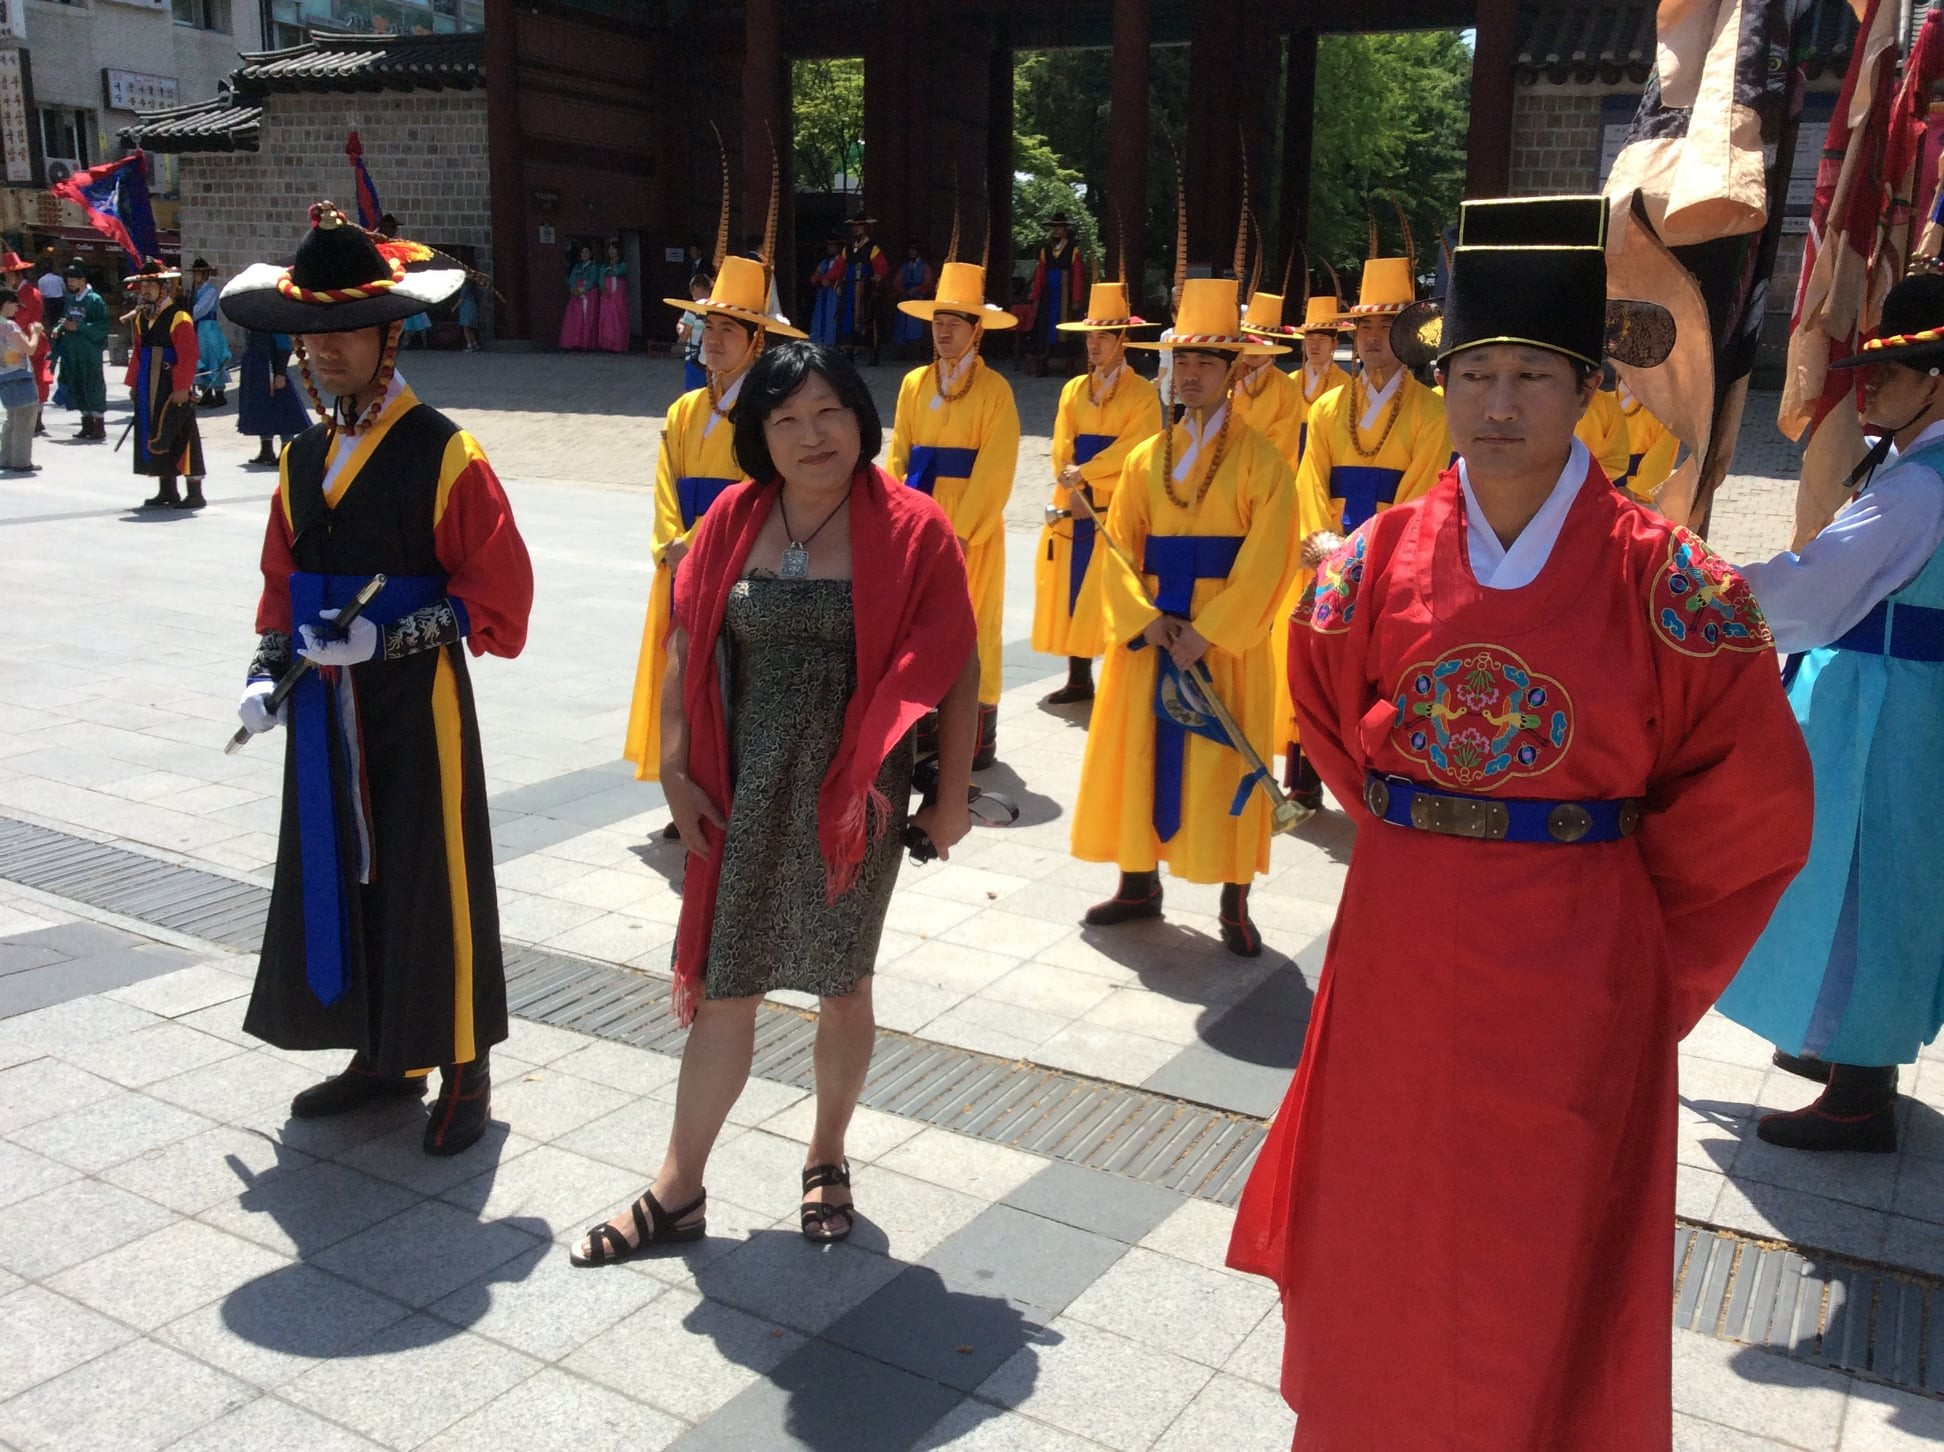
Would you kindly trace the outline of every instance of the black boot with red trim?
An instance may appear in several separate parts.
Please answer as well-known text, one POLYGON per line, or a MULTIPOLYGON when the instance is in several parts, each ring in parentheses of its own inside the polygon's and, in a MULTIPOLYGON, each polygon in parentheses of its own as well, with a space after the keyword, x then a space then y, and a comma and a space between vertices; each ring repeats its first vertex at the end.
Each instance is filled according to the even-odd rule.
POLYGON ((357 1053, 343 1072, 300 1092, 294 1097, 290 1109, 292 1117, 302 1119, 329 1117, 354 1110, 369 1104, 407 1098, 422 1099, 426 1086, 426 1075, 395 1077, 379 1074, 364 1053, 357 1053))
POLYGON ((1757 1124, 1757 1137, 1768 1143, 1797 1150, 1893 1153, 1899 1144, 1896 1111, 1898 1067, 1853 1066, 1830 1062, 1828 1085, 1816 1101, 1800 1110, 1764 1116, 1757 1124))
POLYGON ((1247 884, 1230 884, 1223 885, 1218 918, 1223 943, 1233 955, 1252 958, 1261 955, 1264 944, 1248 912, 1247 903, 1249 888, 1247 884))
POLYGON ((975 771, 987 770, 997 762, 996 743, 998 706, 981 703, 978 708, 977 722, 978 726, 977 744, 971 767, 975 771))
POLYGON ((1322 783, 1319 775, 1297 742, 1289 742, 1286 748, 1285 790, 1293 802, 1310 811, 1321 811, 1324 805, 1322 783))
POLYGON ((1158 918, 1162 915, 1162 891, 1158 869, 1144 872, 1123 872, 1115 897, 1088 909, 1082 920, 1084 925, 1097 927, 1112 926, 1139 919, 1158 918))
POLYGON ((422 1146, 427 1154, 437 1156, 455 1155, 474 1145, 484 1134, 490 1119, 490 1071, 488 1054, 484 1051, 467 1063, 443 1065, 440 1093, 431 1108, 422 1146))

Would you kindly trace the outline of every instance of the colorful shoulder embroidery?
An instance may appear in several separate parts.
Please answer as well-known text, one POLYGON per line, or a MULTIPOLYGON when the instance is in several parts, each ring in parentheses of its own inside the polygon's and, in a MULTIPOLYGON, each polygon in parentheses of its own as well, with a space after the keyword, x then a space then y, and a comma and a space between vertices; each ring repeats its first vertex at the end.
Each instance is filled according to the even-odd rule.
POLYGON ((1747 581, 1687 529, 1677 526, 1671 534, 1666 563, 1657 571, 1650 586, 1648 606, 1651 626, 1665 643, 1685 655, 1706 658, 1725 650, 1754 653, 1774 649, 1774 641, 1747 581))
POLYGON ((1341 633, 1350 629, 1354 621, 1364 570, 1366 544, 1364 532, 1359 530, 1319 566, 1292 613, 1292 622, 1320 633, 1341 633))
POLYGON ((1570 748, 1574 727, 1573 704, 1560 682, 1534 671, 1517 654, 1496 645, 1476 642, 1447 652, 1436 659, 1411 666, 1402 674, 1393 698, 1396 713, 1392 733, 1393 744, 1407 756, 1424 763, 1431 778, 1440 785, 1469 791, 1490 790, 1519 778, 1541 775, 1560 763, 1570 748))

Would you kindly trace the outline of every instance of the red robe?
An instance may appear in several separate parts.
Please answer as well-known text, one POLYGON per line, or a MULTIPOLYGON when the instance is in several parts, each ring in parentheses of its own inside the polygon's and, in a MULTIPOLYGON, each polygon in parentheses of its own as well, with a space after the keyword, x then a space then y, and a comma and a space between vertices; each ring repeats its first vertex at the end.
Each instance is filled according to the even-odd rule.
POLYGON ((1812 794, 1809 761, 1780 684, 1771 638, 1745 583, 1690 535, 1627 500, 1591 466, 1542 573, 1522 590, 1479 586, 1467 559, 1465 511, 1454 468, 1420 501, 1377 514, 1321 567, 1293 617, 1288 661, 1305 749, 1359 828, 1298 1071, 1241 1201, 1228 1263, 1278 1282, 1287 1322, 1282 1391, 1299 1416, 1296 1447, 1330 1452, 1664 1452, 1671 1444, 1669 1301, 1679 1043, 1727 983, 1808 852, 1812 794), (1562 800, 1641 798, 1639 830, 1618 842, 1572 845, 1460 839, 1386 824, 1363 806, 1366 769, 1473 796, 1562 800))
POLYGON ((42 325, 43 331, 32 352, 32 361, 40 404, 45 406, 52 386, 51 339, 45 329, 45 298, 29 279, 18 291, 19 306, 16 321, 23 332, 30 332, 35 325, 42 325))

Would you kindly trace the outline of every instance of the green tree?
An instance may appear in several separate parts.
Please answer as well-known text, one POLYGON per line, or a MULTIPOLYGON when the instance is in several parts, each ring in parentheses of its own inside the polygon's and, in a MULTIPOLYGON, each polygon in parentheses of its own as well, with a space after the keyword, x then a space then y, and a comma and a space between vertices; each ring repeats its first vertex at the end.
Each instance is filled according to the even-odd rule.
MULTIPOLYGON (((1022 260, 1034 258, 1047 236, 1048 218, 1064 211, 1083 254, 1096 265, 1100 258, 1100 229, 1088 199, 1097 194, 1082 167, 1095 160, 1089 140, 1100 126, 1087 120, 1095 111, 1083 92, 1078 105, 1061 101, 1073 96, 1070 77, 1076 62, 1100 53, 1084 51, 1021 53, 1014 66, 1015 133, 1014 137, 1013 242, 1015 256, 1022 260), (1062 130, 1073 153, 1055 148, 1037 128, 1050 122, 1062 130)), ((1097 116, 1104 121, 1104 103, 1097 116)))
POLYGON ((797 60, 792 63, 792 104, 794 116, 794 169, 798 184, 812 190, 862 190, 863 64, 859 58, 828 60, 797 60))

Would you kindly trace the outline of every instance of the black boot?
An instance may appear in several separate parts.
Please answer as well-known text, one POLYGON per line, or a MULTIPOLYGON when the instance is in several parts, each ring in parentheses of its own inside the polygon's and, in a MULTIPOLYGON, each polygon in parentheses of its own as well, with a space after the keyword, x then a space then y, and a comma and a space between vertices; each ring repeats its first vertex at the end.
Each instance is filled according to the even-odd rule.
POLYGON ((1830 1063, 1812 1055, 1799 1056, 1786 1053, 1778 1048, 1772 1055, 1772 1062, 1775 1066, 1798 1076, 1826 1085, 1830 1077, 1830 1063))
POLYGON ((82 414, 80 428, 72 437, 77 440, 90 440, 94 438, 93 423, 92 415, 82 414))
POLYGON ((425 1093, 425 1076, 397 1078, 377 1074, 364 1054, 357 1053, 343 1072, 297 1094, 292 1101, 290 1111, 294 1118, 306 1119, 334 1116, 375 1102, 420 1097, 425 1093))
POLYGON ((1311 811, 1320 811, 1323 807, 1322 784, 1318 773, 1302 752, 1299 744, 1290 741, 1286 747, 1285 789, 1292 800, 1299 806, 1311 811))
POLYGON ((97 441, 107 441, 105 417, 96 413, 92 418, 92 432, 91 437, 97 441))
POLYGON ((206 501, 203 495, 203 481, 201 477, 191 476, 186 481, 186 496, 178 507, 186 511, 200 510, 206 507, 206 501))
POLYGON ((160 476, 157 494, 144 501, 141 507, 148 508, 176 508, 182 503, 178 493, 176 477, 172 475, 160 476))
POLYGON ((1766 1142, 1786 1148, 1815 1151, 1895 1152, 1898 1140, 1896 1109, 1898 1067, 1868 1067, 1830 1063, 1828 1086, 1814 1103, 1796 1112, 1765 1115, 1757 1124, 1757 1136, 1766 1142))
POLYGON ((1044 698, 1043 704, 1057 706, 1091 701, 1095 694, 1091 657, 1069 657, 1069 678, 1067 684, 1044 698))
POLYGON ((223 407, 227 404, 226 386, 219 385, 214 391, 213 400, 213 407, 223 407))
POLYGON ((976 750, 971 765, 971 770, 978 771, 988 769, 996 763, 996 735, 998 706, 981 704, 978 708, 978 733, 976 750))
POLYGON ((1113 926, 1138 919, 1159 918, 1162 914, 1162 890, 1158 869, 1142 872, 1122 872, 1119 886, 1114 897, 1088 909, 1081 922, 1087 926, 1113 926))
POLYGON ((1248 885, 1230 883, 1223 886, 1218 919, 1223 943, 1234 955, 1251 958, 1261 955, 1263 942, 1247 910, 1248 885))
POLYGON ((279 457, 271 437, 266 436, 261 439, 259 452, 250 462, 254 464, 274 465, 279 462, 279 457))
POLYGON ((470 1147, 483 1136, 490 1120, 490 1072, 488 1054, 484 1050, 475 1059, 463 1064, 449 1064, 442 1067, 440 1093, 432 1105, 422 1147, 427 1154, 437 1156, 455 1155, 470 1147))
POLYGON ((935 710, 921 717, 915 729, 915 751, 918 758, 935 757, 938 751, 938 716, 935 710))

